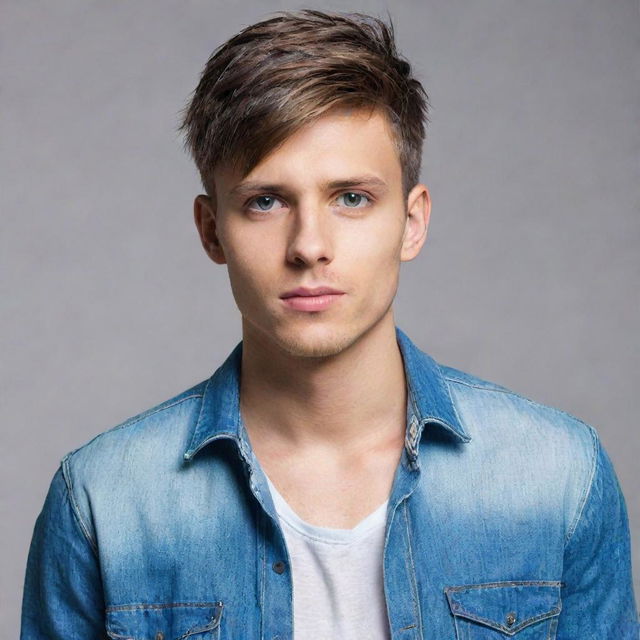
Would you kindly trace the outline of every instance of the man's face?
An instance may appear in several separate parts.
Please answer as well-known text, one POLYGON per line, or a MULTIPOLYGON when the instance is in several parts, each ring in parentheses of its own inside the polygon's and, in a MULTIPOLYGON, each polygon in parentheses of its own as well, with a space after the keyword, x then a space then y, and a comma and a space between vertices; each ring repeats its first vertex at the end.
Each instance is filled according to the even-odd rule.
POLYGON ((214 261, 227 264, 233 296, 243 317, 243 332, 263 342, 267 340, 293 356, 320 357, 339 353, 384 319, 392 319, 391 305, 396 293, 401 262, 416 256, 424 242, 429 214, 429 196, 425 186, 416 184, 405 201, 402 191, 402 174, 398 155, 386 117, 374 110, 333 110, 293 134, 245 176, 226 168, 214 171, 216 198, 198 196, 194 206, 196 221, 205 249, 214 261), (318 296, 291 296, 292 291, 298 288, 328 287, 340 293, 318 296))

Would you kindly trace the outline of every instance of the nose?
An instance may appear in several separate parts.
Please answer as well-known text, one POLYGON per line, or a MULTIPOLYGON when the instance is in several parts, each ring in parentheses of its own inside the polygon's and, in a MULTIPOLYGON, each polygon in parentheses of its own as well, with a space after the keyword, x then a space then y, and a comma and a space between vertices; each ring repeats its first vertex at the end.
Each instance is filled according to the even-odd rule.
POLYGON ((287 262, 300 266, 311 266, 318 262, 330 262, 333 258, 333 251, 328 218, 331 212, 322 210, 321 206, 300 208, 294 217, 287 249, 287 262))

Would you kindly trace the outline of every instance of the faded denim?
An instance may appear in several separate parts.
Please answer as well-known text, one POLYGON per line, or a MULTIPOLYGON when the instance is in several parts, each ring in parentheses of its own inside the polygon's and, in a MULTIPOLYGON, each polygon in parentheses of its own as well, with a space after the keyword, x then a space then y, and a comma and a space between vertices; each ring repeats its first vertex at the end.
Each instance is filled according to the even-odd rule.
MULTIPOLYGON (((435 362, 396 327, 408 388, 406 440, 389 499, 383 562, 385 593, 391 636, 394 640, 636 640, 638 629, 631 574, 630 541, 626 506, 612 465, 594 429, 567 413, 533 402, 505 388, 435 362)), ((288 553, 264 474, 251 447, 238 409, 242 341, 210 379, 100 435, 63 458, 36 523, 28 559, 23 604, 22 639, 88 640, 101 638, 143 640, 292 640, 292 585, 288 553)))

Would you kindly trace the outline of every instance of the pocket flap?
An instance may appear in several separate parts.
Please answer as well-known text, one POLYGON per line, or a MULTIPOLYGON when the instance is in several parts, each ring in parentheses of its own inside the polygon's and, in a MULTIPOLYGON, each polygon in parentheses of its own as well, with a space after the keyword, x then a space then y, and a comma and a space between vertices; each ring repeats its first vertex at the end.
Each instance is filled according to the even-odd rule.
POLYGON ((452 614, 479 623, 508 635, 513 635, 528 626, 544 619, 559 615, 561 608, 560 588, 562 583, 549 581, 511 581, 446 587, 445 590, 452 614))
POLYGON ((106 629, 109 637, 118 640, 206 640, 208 632, 219 628, 223 605, 222 601, 211 603, 183 603, 137 604, 117 606, 111 606, 106 609, 106 629))

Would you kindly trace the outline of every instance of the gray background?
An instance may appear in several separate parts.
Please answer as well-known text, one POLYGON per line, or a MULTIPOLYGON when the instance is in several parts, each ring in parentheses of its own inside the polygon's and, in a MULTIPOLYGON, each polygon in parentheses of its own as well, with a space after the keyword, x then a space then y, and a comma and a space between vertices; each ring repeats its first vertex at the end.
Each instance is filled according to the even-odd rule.
MULTIPOLYGON (((60 457, 96 434, 209 376, 240 338, 240 318, 232 298, 225 269, 210 262, 201 249, 192 220, 192 199, 200 190, 197 175, 175 132, 179 115, 211 50, 236 31, 276 10, 309 6, 385 14, 385 2, 316 3, 165 1, 129 2, 2 2, 1 34, 2 242, 0 249, 2 320, 2 564, 0 592, 3 636, 17 635, 24 566, 33 525, 60 457)), ((395 309, 397 324, 435 358, 577 415, 597 428, 617 470, 630 512, 636 577, 640 569, 640 499, 638 495, 639 269, 640 20, 637 3, 626 0, 454 1, 389 3, 400 49, 412 62, 433 101, 422 177, 432 190, 433 210, 429 239, 420 257, 405 265, 395 309)))

